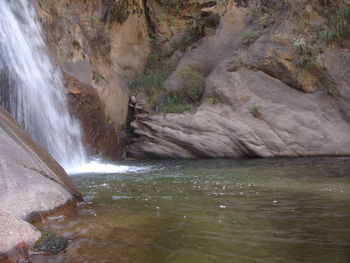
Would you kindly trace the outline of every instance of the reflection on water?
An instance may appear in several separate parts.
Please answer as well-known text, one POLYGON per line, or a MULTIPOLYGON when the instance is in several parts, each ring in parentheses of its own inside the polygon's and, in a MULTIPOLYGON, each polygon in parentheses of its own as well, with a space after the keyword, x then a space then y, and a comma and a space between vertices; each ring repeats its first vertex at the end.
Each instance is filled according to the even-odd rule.
MULTIPOLYGON (((52 262, 87 262, 180 263, 240 263, 263 262, 290 263, 294 262, 341 263, 350 262, 350 159, 317 158, 312 159, 236 160, 166 161, 152 163, 126 162, 122 165, 140 167, 151 166, 152 170, 140 170, 136 173, 92 174, 77 175, 72 178, 91 204, 83 204, 72 214, 48 218, 47 229, 74 239, 65 254, 51 258, 52 262)), ((42 262, 37 255, 33 261, 42 262)))

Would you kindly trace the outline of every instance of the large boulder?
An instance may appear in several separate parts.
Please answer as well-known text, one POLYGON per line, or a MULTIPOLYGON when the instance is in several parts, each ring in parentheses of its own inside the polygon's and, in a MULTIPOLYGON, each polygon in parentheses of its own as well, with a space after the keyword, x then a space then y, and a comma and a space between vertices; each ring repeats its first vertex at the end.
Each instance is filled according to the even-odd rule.
POLYGON ((80 199, 81 195, 75 187, 69 177, 56 161, 54 160, 30 138, 26 134, 22 128, 17 123, 4 109, 0 107, 0 200, 0 253, 6 253, 14 248, 19 244, 32 245, 40 236, 40 232, 27 222, 33 215, 52 210, 59 207, 76 198, 80 199))
POLYGON ((140 158, 151 157, 156 158, 207 158, 224 157, 228 158, 241 157, 306 156, 333 155, 350 155, 350 125, 337 105, 337 98, 328 98, 325 93, 320 91, 312 94, 306 94, 288 86, 281 81, 261 71, 255 71, 243 68, 233 72, 223 64, 206 79, 206 94, 215 94, 221 102, 213 104, 208 100, 204 100, 201 106, 194 112, 186 112, 182 114, 170 114, 139 117, 131 124, 139 138, 128 149, 129 156, 140 158))

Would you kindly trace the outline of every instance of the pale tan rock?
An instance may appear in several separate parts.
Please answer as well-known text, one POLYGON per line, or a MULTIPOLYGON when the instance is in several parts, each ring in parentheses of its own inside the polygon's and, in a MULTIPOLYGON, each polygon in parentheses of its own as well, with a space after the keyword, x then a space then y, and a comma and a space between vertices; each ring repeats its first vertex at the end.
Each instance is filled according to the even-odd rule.
POLYGON ((219 26, 214 35, 205 37, 195 44, 195 46, 184 55, 177 65, 176 69, 164 83, 164 87, 168 90, 175 90, 181 88, 181 71, 185 68, 190 68, 198 72, 203 76, 206 77, 225 56, 237 47, 239 41, 239 37, 245 25, 245 17, 247 14, 247 9, 243 8, 237 8, 233 2, 228 5, 226 14, 221 18, 219 26))
POLYGON ((289 87, 280 81, 264 73, 243 69, 233 72, 226 71, 224 66, 219 66, 206 80, 206 92, 218 94, 223 102, 215 105, 204 102, 194 113, 157 115, 141 118, 133 122, 132 126, 140 137, 135 143, 129 146, 128 151, 131 156, 141 158, 212 158, 223 157, 227 158, 244 157, 301 156, 330 155, 350 155, 350 124, 343 119, 342 113, 334 109, 334 105, 329 103, 322 92, 307 95, 303 92, 289 87), (251 111, 255 106, 261 114, 261 118, 255 118, 251 111))

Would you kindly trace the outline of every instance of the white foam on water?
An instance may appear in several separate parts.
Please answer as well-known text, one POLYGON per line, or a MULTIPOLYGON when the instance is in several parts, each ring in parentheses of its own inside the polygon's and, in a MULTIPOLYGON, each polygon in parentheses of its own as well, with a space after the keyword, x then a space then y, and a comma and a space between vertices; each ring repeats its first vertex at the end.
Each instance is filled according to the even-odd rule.
POLYGON ((92 161, 85 163, 75 167, 71 167, 65 171, 70 175, 87 174, 113 174, 117 173, 119 174, 133 172, 138 172, 145 171, 150 169, 150 167, 146 166, 135 166, 119 165, 108 163, 104 163, 100 161, 92 161))

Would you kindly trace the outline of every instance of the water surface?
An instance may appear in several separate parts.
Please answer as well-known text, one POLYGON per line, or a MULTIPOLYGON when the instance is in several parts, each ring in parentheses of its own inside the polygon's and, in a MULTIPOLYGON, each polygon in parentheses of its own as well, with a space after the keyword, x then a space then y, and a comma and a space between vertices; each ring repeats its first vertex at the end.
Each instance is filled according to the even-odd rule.
POLYGON ((126 169, 114 174, 82 174, 71 177, 84 194, 87 201, 94 204, 83 204, 74 212, 67 215, 50 218, 46 229, 73 239, 65 254, 56 259, 52 262, 86 262, 181 263, 249 263, 253 262, 276 263, 312 262, 323 263, 341 263, 350 262, 350 160, 342 158, 315 158, 309 159, 233 160, 168 161, 154 162, 124 162, 119 164, 134 167, 130 171, 126 169))

